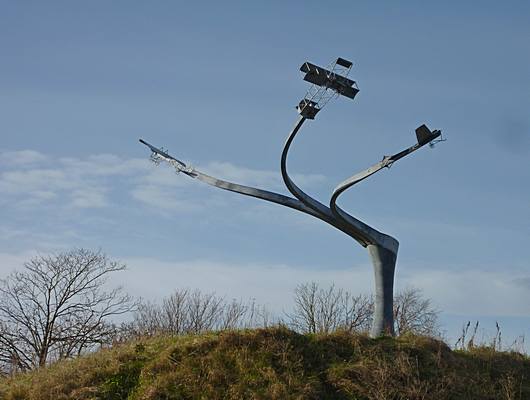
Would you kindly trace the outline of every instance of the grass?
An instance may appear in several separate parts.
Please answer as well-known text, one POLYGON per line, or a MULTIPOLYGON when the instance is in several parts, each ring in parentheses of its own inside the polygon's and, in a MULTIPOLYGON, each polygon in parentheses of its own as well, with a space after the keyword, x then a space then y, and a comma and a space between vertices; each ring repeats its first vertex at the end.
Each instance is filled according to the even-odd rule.
POLYGON ((0 380, 0 399, 12 400, 71 399, 317 399, 364 399, 368 400, 409 399, 530 399, 530 358, 517 353, 499 352, 485 347, 464 351, 453 351, 443 342, 428 338, 415 336, 372 339, 362 335, 340 332, 327 335, 301 335, 282 327, 264 329, 221 332, 197 336, 159 337, 140 339, 76 359, 59 362, 43 369, 0 380))

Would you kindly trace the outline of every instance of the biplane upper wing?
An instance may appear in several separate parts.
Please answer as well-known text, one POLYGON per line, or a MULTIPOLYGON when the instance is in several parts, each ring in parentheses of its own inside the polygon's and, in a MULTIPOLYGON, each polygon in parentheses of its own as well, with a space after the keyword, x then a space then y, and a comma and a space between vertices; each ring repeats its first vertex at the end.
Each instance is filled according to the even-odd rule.
POLYGON ((348 69, 352 67, 353 63, 351 61, 344 59, 340 57, 338 59, 337 57, 336 64, 337 64, 343 67, 348 69))
MULTIPOLYGON (((301 71, 305 73, 304 80, 316 85, 325 87, 334 90, 340 94, 353 99, 359 90, 355 87, 354 88, 355 81, 347 78, 336 73, 315 65, 309 62, 305 62, 300 68, 301 71)), ((336 63, 346 68, 352 67, 350 61, 339 58, 336 63)))

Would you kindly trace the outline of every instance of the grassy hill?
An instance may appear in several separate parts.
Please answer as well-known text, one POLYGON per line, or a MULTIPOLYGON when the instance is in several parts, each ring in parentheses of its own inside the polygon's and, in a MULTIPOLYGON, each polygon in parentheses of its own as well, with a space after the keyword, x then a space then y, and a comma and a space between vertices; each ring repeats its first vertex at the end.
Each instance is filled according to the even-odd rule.
POLYGON ((417 336, 371 339, 362 335, 339 333, 327 335, 301 335, 284 328, 263 329, 214 333, 198 336, 145 338, 124 344, 76 359, 63 361, 40 370, 6 379, 0 379, 0 399, 249 399, 482 399, 530 399, 530 358, 516 353, 496 352, 487 348, 478 348, 471 351, 451 351, 443 342, 417 336))

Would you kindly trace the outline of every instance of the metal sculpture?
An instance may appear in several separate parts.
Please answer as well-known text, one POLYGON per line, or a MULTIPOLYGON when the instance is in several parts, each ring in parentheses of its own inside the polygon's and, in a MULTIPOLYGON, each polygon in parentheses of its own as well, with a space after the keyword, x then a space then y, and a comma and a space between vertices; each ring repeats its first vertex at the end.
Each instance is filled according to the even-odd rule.
POLYGON ((300 70, 305 73, 304 79, 312 84, 303 100, 297 106, 299 117, 288 136, 281 155, 281 172, 284 183, 294 198, 277 193, 222 180, 203 173, 168 154, 164 149, 160 149, 140 139, 141 143, 147 146, 152 151, 151 159, 157 164, 161 161, 166 161, 179 172, 219 188, 268 201, 300 211, 322 220, 351 237, 368 250, 375 271, 375 299, 374 316, 370 336, 375 337, 385 334, 394 335, 393 308, 393 291, 395 267, 399 244, 396 239, 373 228, 349 214, 337 205, 338 198, 346 190, 384 168, 389 168, 393 163, 427 144, 433 144, 442 140, 440 130, 431 131, 424 125, 416 129, 417 144, 391 156, 385 156, 381 161, 361 172, 345 180, 336 187, 332 195, 329 207, 308 195, 294 183, 287 170, 287 156, 292 143, 306 119, 314 119, 317 113, 333 98, 341 95, 353 99, 359 91, 355 82, 347 77, 353 64, 349 61, 339 58, 326 69, 307 62, 302 65, 300 70))

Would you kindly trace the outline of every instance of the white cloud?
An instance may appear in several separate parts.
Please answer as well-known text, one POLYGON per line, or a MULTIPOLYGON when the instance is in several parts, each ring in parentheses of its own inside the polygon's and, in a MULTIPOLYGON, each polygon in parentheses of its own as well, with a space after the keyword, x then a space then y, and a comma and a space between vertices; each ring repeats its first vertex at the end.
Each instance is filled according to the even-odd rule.
POLYGON ((199 201, 187 201, 184 199, 179 198, 179 192, 166 187, 149 184, 149 185, 138 186, 131 190, 131 194, 134 199, 141 202, 154 209, 165 213, 169 211, 176 212, 186 212, 197 211, 203 209, 199 201))
MULTIPOLYGON (((178 212, 203 209, 219 202, 217 196, 201 196, 194 188, 205 184, 193 181, 188 177, 183 175, 177 176, 174 170, 166 165, 154 166, 147 159, 125 158, 110 154, 91 155, 85 158, 64 157, 57 160, 52 164, 47 156, 32 150, 0 153, 0 158, 6 167, 0 175, 0 191, 4 196, 3 201, 22 206, 34 206, 53 201, 61 201, 74 208, 100 208, 112 204, 112 192, 115 186, 124 184, 124 191, 134 199, 148 206, 169 212, 178 212)), ((237 166, 231 163, 214 161, 206 164, 203 169, 210 174, 223 179, 266 189, 282 190, 283 186, 280 171, 259 170, 237 166)), ((302 187, 318 184, 325 180, 324 176, 315 174, 293 176, 302 187)))
POLYGON ((150 169, 150 166, 146 159, 135 158, 123 159, 115 155, 109 154, 100 154, 98 155, 89 155, 86 159, 66 158, 62 158, 58 161, 62 167, 74 175, 91 176, 89 177, 97 176, 101 177, 110 176, 132 176, 139 173, 144 173, 150 169))
MULTIPOLYGON (((224 203, 219 199, 223 197, 202 191, 205 184, 201 182, 193 182, 193 179, 183 174, 176 174, 174 170, 163 163, 159 168, 154 167, 149 169, 145 175, 139 175, 136 179, 137 186, 130 190, 133 198, 148 205, 166 211, 185 212, 202 210, 206 208, 218 207, 224 203)), ((242 167, 226 162, 211 162, 197 169, 217 178, 236 183, 264 189, 285 191, 280 171, 259 170, 242 167)), ((319 184, 325 180, 324 175, 300 174, 293 177, 301 186, 309 186, 319 184)))
POLYGON ((0 160, 6 161, 4 170, 0 175, 0 191, 4 196, 3 200, 7 202, 21 206, 35 206, 39 204, 57 200, 61 200, 69 206, 76 208, 100 208, 109 204, 108 194, 113 185, 107 178, 115 176, 123 177, 149 173, 149 163, 142 159, 122 159, 118 156, 107 154, 89 156, 85 159, 71 158, 62 158, 54 162, 52 167, 49 157, 33 151, 28 150, 21 152, 8 152, 0 154, 0 160), (7 160, 19 160, 8 164, 7 160))
POLYGON ((65 171, 57 169, 30 169, 26 170, 13 170, 2 173, 0 180, 0 189, 5 193, 9 194, 28 193, 37 192, 43 190, 53 191, 54 190, 65 189, 71 187, 74 183, 68 180, 65 171))
POLYGON ((71 194, 72 199, 71 206, 79 208, 99 208, 107 206, 107 200, 105 196, 106 189, 102 188, 86 187, 73 190, 71 194))
POLYGON ((47 160, 47 156, 43 155, 43 154, 33 150, 23 150, 19 151, 6 152, 0 153, 0 164, 7 165, 23 166, 42 162, 47 160))

